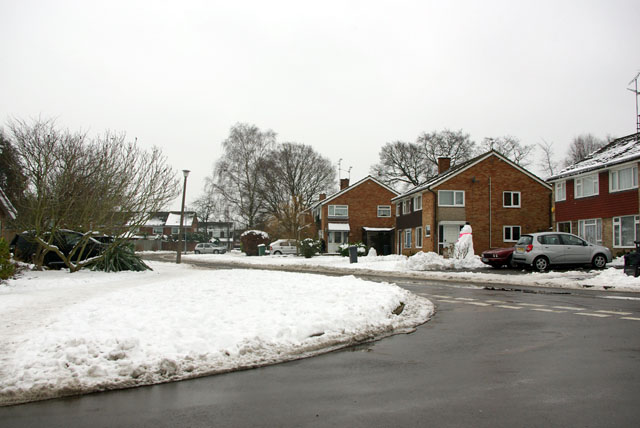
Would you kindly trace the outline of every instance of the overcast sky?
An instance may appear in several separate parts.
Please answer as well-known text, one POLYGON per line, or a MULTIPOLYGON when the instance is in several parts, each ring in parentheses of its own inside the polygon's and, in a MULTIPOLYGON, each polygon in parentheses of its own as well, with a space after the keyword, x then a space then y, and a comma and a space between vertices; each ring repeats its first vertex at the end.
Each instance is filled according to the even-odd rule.
POLYGON ((199 195, 233 123, 244 122, 277 132, 279 142, 291 141, 309 144, 337 165, 340 158, 345 171, 351 165, 351 182, 364 178, 378 158, 379 149, 388 141, 414 141, 421 132, 445 129, 462 130, 478 143, 485 137, 513 135, 527 145, 553 141, 558 157, 563 157, 572 138, 579 134, 623 136, 635 132, 635 99, 627 84, 640 70, 640 1, 347 1, 94 1, 0 0, 0 119, 4 125, 9 118, 55 117, 60 126, 96 134, 108 129, 125 132, 145 147, 160 146, 176 170, 190 169, 187 202, 199 195))

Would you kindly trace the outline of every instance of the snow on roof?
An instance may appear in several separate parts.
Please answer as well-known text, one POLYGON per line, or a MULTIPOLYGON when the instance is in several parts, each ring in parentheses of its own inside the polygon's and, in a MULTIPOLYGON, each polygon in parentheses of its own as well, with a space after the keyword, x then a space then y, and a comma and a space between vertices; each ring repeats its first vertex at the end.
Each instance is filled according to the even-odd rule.
MULTIPOLYGON (((165 223, 165 227, 180 227, 180 219, 181 215, 178 211, 178 213, 170 212, 165 223)), ((195 212, 185 212, 184 215, 183 227, 190 227, 193 225, 193 221, 195 216, 195 212)))
POLYGON ((350 231, 350 227, 348 223, 328 223, 328 230, 333 231, 350 231))
POLYGON ((595 170, 607 168, 607 167, 626 162, 640 159, 640 133, 636 133, 614 140, 607 145, 592 153, 586 158, 564 169, 557 174, 550 177, 546 180, 551 181, 595 170))
POLYGON ((333 194, 322 200, 317 201, 308 209, 312 209, 324 204, 351 190, 369 180, 370 180, 388 190, 396 195, 400 194, 395 190, 389 186, 381 182, 374 177, 369 175, 359 181, 333 194))
POLYGON ((364 230, 370 232, 378 232, 376 231, 386 232, 394 230, 394 228, 374 227, 363 227, 364 230))
POLYGON ((17 212, 14 207, 11 203, 6 195, 0 187, 0 205, 4 210, 7 214, 10 219, 15 220, 17 215, 17 212))

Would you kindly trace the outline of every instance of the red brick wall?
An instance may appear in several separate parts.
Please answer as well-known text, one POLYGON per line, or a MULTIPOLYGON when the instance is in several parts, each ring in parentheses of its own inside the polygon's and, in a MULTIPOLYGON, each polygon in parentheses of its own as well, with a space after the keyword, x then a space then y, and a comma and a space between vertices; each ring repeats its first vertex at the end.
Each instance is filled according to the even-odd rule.
POLYGON ((560 222, 580 219, 603 218, 608 218, 623 215, 631 215, 638 214, 639 210, 638 188, 620 192, 609 193, 609 171, 599 172, 599 195, 585 198, 574 199, 574 180, 569 178, 566 182, 566 200, 555 202, 555 221, 560 222))
POLYGON ((328 205, 349 205, 349 215, 348 222, 350 226, 349 241, 350 243, 362 241, 362 227, 386 227, 390 228, 395 226, 395 209, 390 200, 397 195, 381 186, 372 180, 367 180, 336 198, 326 203, 322 208, 322 228, 325 238, 329 222, 346 222, 342 220, 334 220, 328 219, 328 205), (377 217, 377 205, 384 205, 391 206, 391 217, 377 217))

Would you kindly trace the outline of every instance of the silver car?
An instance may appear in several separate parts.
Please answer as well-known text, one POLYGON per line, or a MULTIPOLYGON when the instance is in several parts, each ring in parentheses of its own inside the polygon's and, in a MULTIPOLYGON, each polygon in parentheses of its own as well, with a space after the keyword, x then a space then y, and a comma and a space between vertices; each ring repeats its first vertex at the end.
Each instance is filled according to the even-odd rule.
POLYGON ((298 242, 292 239, 282 239, 275 241, 269 245, 269 250, 271 255, 276 255, 297 254, 297 250, 298 242))
POLYGON ((579 265, 590 264, 597 269, 603 269, 607 263, 612 261, 612 253, 607 247, 592 244, 573 234, 557 232, 542 232, 522 235, 516 244, 512 260, 519 265, 530 266, 536 270, 542 272, 548 270, 551 265, 579 265))
POLYGON ((227 250, 226 246, 218 244, 210 243, 200 243, 196 245, 194 250, 195 254, 224 254, 227 250))

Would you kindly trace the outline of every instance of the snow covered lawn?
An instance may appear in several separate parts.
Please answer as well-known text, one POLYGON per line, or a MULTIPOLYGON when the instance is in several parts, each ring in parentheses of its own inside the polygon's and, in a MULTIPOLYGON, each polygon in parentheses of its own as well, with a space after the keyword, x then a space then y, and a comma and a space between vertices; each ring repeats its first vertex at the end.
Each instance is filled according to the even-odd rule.
POLYGON ((154 272, 127 272, 112 274, 83 271, 71 274, 65 271, 26 272, 20 277, 0 286, 0 404, 8 404, 109 389, 122 388, 178 380, 305 357, 398 332, 407 332, 427 321, 433 313, 432 302, 391 284, 369 282, 349 276, 331 277, 309 274, 251 270, 198 270, 186 265, 151 262, 154 272), (405 308, 399 316, 392 313, 403 303, 405 308))

